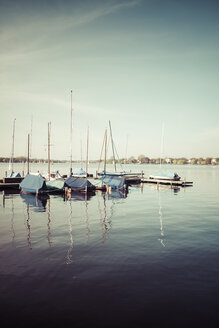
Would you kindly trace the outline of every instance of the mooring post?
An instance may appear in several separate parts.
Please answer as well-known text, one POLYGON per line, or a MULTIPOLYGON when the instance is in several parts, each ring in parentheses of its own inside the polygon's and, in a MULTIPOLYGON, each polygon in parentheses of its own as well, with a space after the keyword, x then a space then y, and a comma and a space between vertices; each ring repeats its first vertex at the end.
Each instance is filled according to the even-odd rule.
POLYGON ((5 171, 5 177, 7 177, 7 171, 5 171))

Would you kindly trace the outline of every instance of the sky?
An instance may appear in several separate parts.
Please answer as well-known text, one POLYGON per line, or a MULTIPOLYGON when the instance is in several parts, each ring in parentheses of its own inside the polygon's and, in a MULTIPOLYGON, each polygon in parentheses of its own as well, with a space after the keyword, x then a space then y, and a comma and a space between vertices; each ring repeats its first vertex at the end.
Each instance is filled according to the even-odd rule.
POLYGON ((0 0, 0 156, 10 156, 12 151, 13 122, 15 118, 15 133, 14 156, 27 156, 27 146, 28 134, 31 134, 31 158, 47 158, 47 123, 51 121, 51 158, 69 160, 70 150, 71 105, 73 109, 72 156, 73 160, 86 158, 87 132, 89 128, 89 159, 99 159, 105 131, 111 121, 114 142, 120 158, 143 155, 153 158, 162 156, 167 157, 219 157, 219 18, 219 2, 210 0, 153 0, 65 1, 61 0, 45 1, 0 0))

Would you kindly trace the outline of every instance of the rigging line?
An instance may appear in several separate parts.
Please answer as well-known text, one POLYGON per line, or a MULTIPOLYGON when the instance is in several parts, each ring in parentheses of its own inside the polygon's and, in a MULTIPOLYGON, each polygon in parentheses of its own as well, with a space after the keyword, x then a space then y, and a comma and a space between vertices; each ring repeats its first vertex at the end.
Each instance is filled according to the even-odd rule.
POLYGON ((120 161, 116 147, 114 141, 113 142, 113 146, 115 150, 118 160, 120 166, 122 170, 123 171, 124 171, 123 167, 120 161))

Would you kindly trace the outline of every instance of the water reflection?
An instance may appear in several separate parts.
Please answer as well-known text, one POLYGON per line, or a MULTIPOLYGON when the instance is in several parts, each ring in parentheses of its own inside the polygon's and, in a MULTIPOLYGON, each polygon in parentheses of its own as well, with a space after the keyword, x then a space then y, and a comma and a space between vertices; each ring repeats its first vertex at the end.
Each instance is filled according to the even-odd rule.
POLYGON ((112 190, 108 193, 108 199, 109 199, 118 198, 116 199, 123 198, 127 198, 128 191, 112 190))
POLYGON ((86 230, 86 242, 87 244, 90 238, 90 232, 89 223, 88 208, 87 193, 85 196, 85 214, 86 230))
POLYGON ((34 211, 39 212, 45 212, 46 210, 47 200, 50 198, 49 195, 45 194, 46 195, 41 195, 35 196, 37 195, 26 194, 20 193, 20 195, 24 202, 25 203, 29 206, 33 208, 34 211))
POLYGON ((31 224, 30 226, 31 221, 30 210, 30 206, 28 202, 27 205, 27 218, 25 224, 25 226, 27 230, 27 245, 29 249, 32 249, 31 242, 31 224))
POLYGON ((82 201, 89 200, 94 196, 97 194, 94 192, 84 193, 71 191, 71 193, 67 194, 64 196, 64 200, 69 200, 82 201))
POLYGON ((14 245, 15 236, 14 223, 14 205, 13 196, 11 199, 11 226, 12 242, 13 247, 14 245))
POLYGON ((17 237, 17 242, 21 242, 21 234, 23 242, 31 251, 36 243, 40 243, 43 248, 42 242, 46 242, 47 247, 52 247, 54 243, 59 242, 60 232, 59 227, 63 228, 63 222, 62 217, 67 223, 67 228, 63 231, 66 237, 66 231, 67 229, 68 239, 65 243, 66 250, 64 255, 66 264, 71 264, 73 261, 74 234, 73 219, 76 224, 75 228, 78 232, 77 237, 82 243, 81 233, 83 233, 82 238, 84 242, 89 243, 91 238, 95 238, 99 235, 100 244, 104 244, 112 227, 112 220, 115 209, 119 204, 118 200, 127 198, 127 193, 113 190, 109 193, 100 191, 92 194, 71 193, 71 197, 68 198, 63 195, 59 196, 47 195, 38 195, 24 194, 17 191, 18 196, 15 198, 13 194, 3 192, 3 207, 9 204, 10 221, 9 240, 14 244, 17 237), (21 202, 24 204, 23 221, 22 231, 19 227, 17 233, 14 224, 14 218, 16 213, 16 206, 18 209, 21 202), (91 236, 92 227, 95 226, 95 229, 91 236), (63 211, 60 217, 60 205, 63 211), (33 234, 37 240, 33 242, 33 234), (34 220, 36 214, 39 220, 34 220), (7 203, 7 198, 11 201, 7 203), (94 225, 97 223, 98 228, 94 225), (94 201, 90 202, 91 198, 94 201), (97 219, 97 222, 92 219, 97 219), (51 224, 53 228, 51 231, 51 224), (83 223, 81 224, 81 219, 83 223))
POLYGON ((47 211, 48 215, 47 230, 47 238, 49 247, 53 246, 52 245, 51 238, 51 231, 50 227, 51 219, 50 202, 51 201, 49 197, 48 202, 47 211))
POLYGON ((148 187, 149 185, 151 189, 158 190, 169 190, 175 194, 176 195, 180 192, 183 187, 184 192, 186 189, 187 188, 180 186, 172 186, 168 185, 156 184, 148 184, 148 187))
POLYGON ((72 225, 72 202, 69 202, 70 208, 70 212, 68 218, 68 224, 69 240, 69 246, 66 256, 66 264, 71 264, 72 262, 72 256, 73 244, 72 225))
POLYGON ((104 244, 106 238, 108 233, 111 228, 111 217, 109 220, 107 216, 106 199, 106 193, 104 193, 102 194, 103 202, 103 210, 101 209, 100 198, 99 194, 97 195, 98 209, 99 214, 100 218, 100 222, 102 233, 101 243, 104 244))
POLYGON ((163 219, 162 207, 160 194, 161 194, 160 190, 158 188, 158 199, 159 209, 159 213, 160 229, 160 238, 158 238, 158 239, 163 247, 165 247, 164 240, 164 234, 163 219))

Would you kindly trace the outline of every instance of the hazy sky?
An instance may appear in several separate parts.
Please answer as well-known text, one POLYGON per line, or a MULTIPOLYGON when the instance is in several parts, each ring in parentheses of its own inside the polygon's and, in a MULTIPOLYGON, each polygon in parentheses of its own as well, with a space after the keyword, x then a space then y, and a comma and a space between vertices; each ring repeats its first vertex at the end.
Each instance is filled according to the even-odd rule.
POLYGON ((44 1, 0 0, 0 113, 1 117, 0 132, 0 156, 11 156, 13 119, 16 118, 15 144, 15 156, 27 156, 27 136, 31 131, 32 120, 32 157, 46 157, 47 133, 47 124, 51 120, 51 157, 55 159, 70 159, 70 116, 71 102, 70 91, 73 90, 73 159, 81 159, 81 140, 83 157, 85 159, 87 131, 89 125, 89 154, 91 159, 99 158, 105 129, 111 119, 114 140, 120 157, 143 154, 150 157, 160 157, 162 126, 164 122, 164 146, 163 153, 165 157, 219 156, 219 1, 179 0, 73 1, 44 1))

